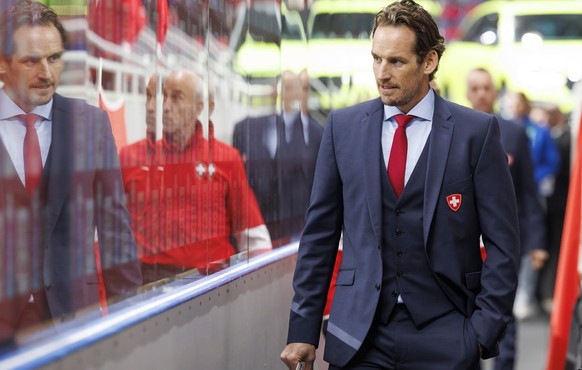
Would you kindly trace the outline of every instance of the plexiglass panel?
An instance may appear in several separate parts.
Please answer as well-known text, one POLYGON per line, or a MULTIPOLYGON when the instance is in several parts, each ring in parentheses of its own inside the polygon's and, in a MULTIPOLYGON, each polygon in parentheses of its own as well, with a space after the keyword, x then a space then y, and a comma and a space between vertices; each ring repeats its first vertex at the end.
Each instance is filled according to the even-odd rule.
POLYGON ((0 103, 1 137, 0 182, 0 352, 10 352, 33 333, 50 333, 58 323, 74 320, 96 320, 115 311, 238 263, 299 239, 304 222, 323 125, 312 116, 320 106, 308 96, 311 90, 307 66, 304 2, 215 0, 47 0, 43 2, 0 0, 3 18, 0 103), (34 113, 36 170, 29 170, 30 155, 23 149, 30 132, 24 115, 34 113))

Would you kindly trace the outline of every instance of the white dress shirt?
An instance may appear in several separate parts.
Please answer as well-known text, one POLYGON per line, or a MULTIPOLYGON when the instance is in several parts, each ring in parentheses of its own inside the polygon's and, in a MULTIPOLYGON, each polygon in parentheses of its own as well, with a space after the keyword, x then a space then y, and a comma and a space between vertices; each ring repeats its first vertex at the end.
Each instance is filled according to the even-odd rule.
MULTIPOLYGON (((407 114, 417 116, 406 127, 406 132, 408 144, 404 184, 406 185, 417 163, 427 141, 432 127, 432 121, 434 110, 434 103, 435 99, 433 90, 431 88, 426 96, 415 106, 407 114)), ((384 111, 385 113, 382 128, 381 142, 385 166, 387 169, 394 134, 398 125, 393 117, 398 114, 403 114, 397 107, 384 105, 384 111)))

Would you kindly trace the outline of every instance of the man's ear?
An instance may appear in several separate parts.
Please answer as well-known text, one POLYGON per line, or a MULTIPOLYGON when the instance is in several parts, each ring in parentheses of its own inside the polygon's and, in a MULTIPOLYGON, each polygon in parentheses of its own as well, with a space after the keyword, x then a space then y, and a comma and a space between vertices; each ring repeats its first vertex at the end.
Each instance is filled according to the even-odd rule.
POLYGON ((196 109, 195 114, 197 118, 198 118, 202 111, 204 107, 204 101, 201 99, 195 103, 196 109))
POLYGON ((211 116, 213 112, 215 107, 215 103, 214 99, 209 99, 208 104, 208 113, 209 117, 211 116))
POLYGON ((424 72, 426 75, 430 75, 437 67, 439 61, 437 52, 434 50, 430 50, 425 57, 424 64, 424 72))
POLYGON ((9 62, 8 61, 6 57, 0 56, 0 75, 2 75, 6 73, 7 71, 7 67, 9 62))

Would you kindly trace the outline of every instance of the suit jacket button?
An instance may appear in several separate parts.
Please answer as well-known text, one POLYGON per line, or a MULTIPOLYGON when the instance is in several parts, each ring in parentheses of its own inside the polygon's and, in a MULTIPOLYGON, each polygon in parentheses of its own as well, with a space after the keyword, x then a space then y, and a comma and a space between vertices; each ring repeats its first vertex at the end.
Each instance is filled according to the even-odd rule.
POLYGON ((391 295, 394 297, 398 297, 399 294, 398 291, 392 291, 391 295))
POLYGON ((381 288, 381 284, 377 283, 375 285, 376 290, 379 291, 381 288))
POLYGON ((403 254, 402 250, 398 249, 396 254, 397 254, 398 257, 402 256, 403 254))
POLYGON ((401 230, 400 229, 396 229, 396 235, 399 236, 402 234, 401 230))
POLYGON ((52 288, 52 284, 50 282, 46 282, 48 283, 45 283, 45 289, 48 291, 52 288))

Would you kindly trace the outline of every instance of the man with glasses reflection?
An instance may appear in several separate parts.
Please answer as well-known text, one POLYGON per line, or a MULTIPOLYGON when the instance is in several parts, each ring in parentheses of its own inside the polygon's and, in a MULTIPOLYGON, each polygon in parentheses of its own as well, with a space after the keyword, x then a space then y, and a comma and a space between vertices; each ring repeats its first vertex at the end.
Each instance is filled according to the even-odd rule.
MULTIPOLYGON (((203 274, 209 273, 226 266, 234 253, 246 251, 257 253, 271 248, 271 241, 254 196, 248 185, 240 156, 235 149, 215 139, 210 135, 209 141, 204 137, 202 124, 198 118, 204 108, 203 83, 195 73, 186 70, 174 71, 163 82, 163 138, 156 143, 153 175, 149 192, 160 196, 148 204, 155 209, 144 211, 151 216, 144 219, 145 224, 133 230, 143 230, 146 235, 137 235, 145 282, 152 282, 194 269, 203 274)), ((208 108, 213 109, 214 101, 212 92, 208 108)), ((129 199, 135 199, 135 194, 128 194, 129 199)))
POLYGON ((3 88, 0 92, 0 271, 0 340, 8 340, 16 331, 50 319, 60 320, 83 308, 92 307, 89 311, 99 315, 100 283, 107 298, 130 293, 142 284, 134 239, 129 224, 129 218, 125 205, 116 149, 107 113, 80 100, 67 98, 55 93, 64 65, 63 58, 66 36, 64 29, 57 16, 48 6, 28 0, 19 0, 0 20, 1 47, 0 72, 3 88))

